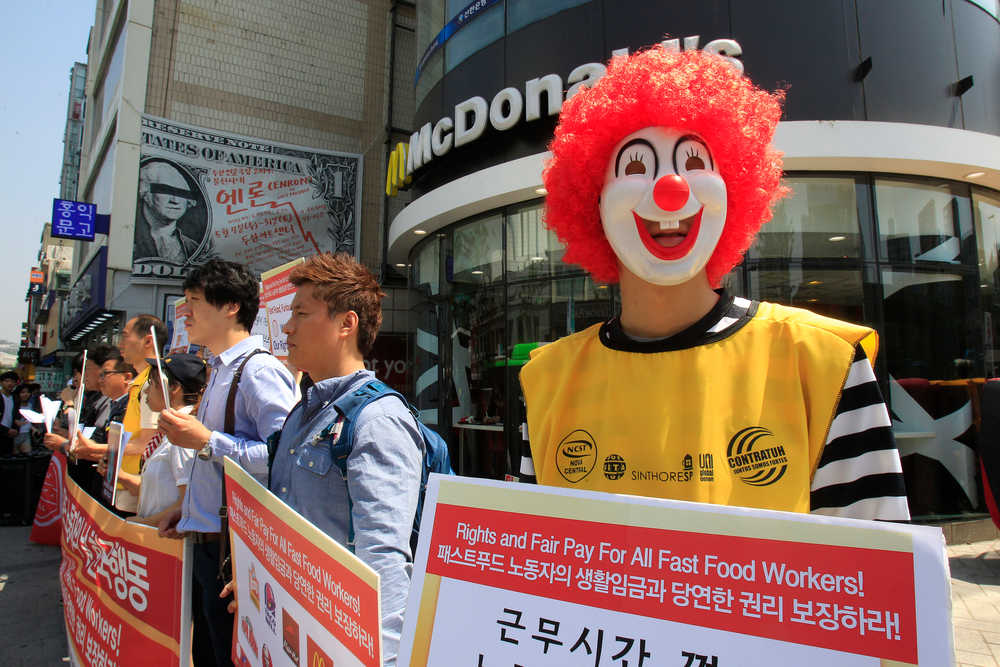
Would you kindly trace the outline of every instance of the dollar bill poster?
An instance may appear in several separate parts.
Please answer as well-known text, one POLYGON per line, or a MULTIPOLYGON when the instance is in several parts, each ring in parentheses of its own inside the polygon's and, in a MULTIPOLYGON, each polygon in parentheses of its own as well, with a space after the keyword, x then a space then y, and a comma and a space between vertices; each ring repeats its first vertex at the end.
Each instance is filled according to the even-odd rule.
POLYGON ((399 653, 399 665, 471 665, 481 667, 584 665, 661 665, 729 667, 799 665, 814 667, 870 667, 953 664, 949 577, 942 533, 936 528, 833 518, 431 475, 399 653))
POLYGON ((72 664, 88 667, 126 667, 134 665, 190 665, 189 559, 185 559, 185 541, 159 538, 156 528, 124 521, 110 512, 87 494, 69 477, 65 475, 62 502, 62 561, 60 572, 64 615, 72 664))
POLYGON ((379 578, 374 570, 291 509, 228 458, 225 463, 226 489, 234 576, 239 604, 233 643, 233 662, 237 665, 267 666, 290 665, 321 667, 377 667, 382 665, 379 578))
POLYGON ((132 266, 133 275, 182 278, 194 267, 216 257, 244 264, 259 273, 294 258, 329 251, 345 251, 357 256, 362 172, 362 156, 288 145, 182 124, 144 114, 141 123, 141 146, 132 266))
POLYGON ((297 288, 290 283, 288 277, 293 268, 304 262, 304 258, 299 258, 264 272, 261 277, 261 287, 260 302, 266 313, 267 333, 271 353, 281 361, 287 361, 288 357, 287 338, 282 329, 289 319, 291 312, 291 303, 297 288))

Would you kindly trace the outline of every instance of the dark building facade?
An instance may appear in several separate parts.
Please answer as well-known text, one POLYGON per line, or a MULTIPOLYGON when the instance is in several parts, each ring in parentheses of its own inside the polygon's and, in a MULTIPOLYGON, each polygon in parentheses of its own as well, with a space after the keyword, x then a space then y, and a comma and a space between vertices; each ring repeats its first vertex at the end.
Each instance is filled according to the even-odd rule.
POLYGON ((741 295, 795 305, 876 328, 882 343, 876 369, 891 410, 915 519, 931 520, 978 514, 985 510, 977 457, 981 383, 1000 376, 997 340, 1000 311, 1000 25, 996 2, 961 0, 760 0, 752 2, 650 3, 634 0, 504 0, 461 4, 440 0, 418 5, 415 131, 405 153, 413 201, 392 220, 388 233, 389 262, 409 269, 415 294, 414 393, 427 421, 465 446, 468 473, 516 476, 522 414, 517 373, 531 344, 550 341, 609 317, 615 310, 616 288, 595 283, 577 267, 561 263, 562 247, 542 225, 543 195, 541 172, 560 105, 576 86, 598 78, 614 51, 640 49, 668 39, 679 49, 701 48, 735 59, 757 86, 786 90, 785 113, 774 142, 785 154, 786 183, 791 189, 743 262, 727 277, 728 288, 741 295))

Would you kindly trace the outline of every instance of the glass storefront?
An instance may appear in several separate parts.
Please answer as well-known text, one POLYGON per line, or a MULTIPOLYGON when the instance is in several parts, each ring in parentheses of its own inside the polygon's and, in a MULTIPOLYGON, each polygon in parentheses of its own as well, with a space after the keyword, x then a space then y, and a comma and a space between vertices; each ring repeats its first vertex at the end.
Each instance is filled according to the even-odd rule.
MULTIPOLYGON (((841 173, 787 174, 785 182, 793 192, 781 202, 742 263, 726 279, 726 288, 745 297, 797 306, 876 328, 881 342, 876 371, 890 407, 914 518, 927 521, 985 512, 975 453, 981 414, 980 389, 985 380, 1000 376, 1000 358, 994 344, 1000 334, 1000 194, 960 183, 923 178, 841 173)), ((561 263, 563 248, 542 223, 543 202, 540 198, 456 224, 417 245, 411 253, 413 288, 416 294, 415 399, 425 419, 450 440, 456 465, 465 474, 497 478, 518 473, 524 409, 517 377, 530 348, 606 320, 616 309, 617 289, 593 282, 580 268, 561 263)))

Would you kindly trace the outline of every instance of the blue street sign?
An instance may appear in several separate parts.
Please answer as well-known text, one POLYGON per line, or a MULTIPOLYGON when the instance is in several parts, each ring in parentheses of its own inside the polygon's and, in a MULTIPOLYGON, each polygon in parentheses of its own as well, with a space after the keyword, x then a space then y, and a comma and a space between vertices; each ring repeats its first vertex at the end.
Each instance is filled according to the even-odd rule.
POLYGON ((95 229, 97 216, 95 204, 58 199, 53 199, 52 228, 51 234, 53 237, 89 241, 93 241, 95 237, 95 229))

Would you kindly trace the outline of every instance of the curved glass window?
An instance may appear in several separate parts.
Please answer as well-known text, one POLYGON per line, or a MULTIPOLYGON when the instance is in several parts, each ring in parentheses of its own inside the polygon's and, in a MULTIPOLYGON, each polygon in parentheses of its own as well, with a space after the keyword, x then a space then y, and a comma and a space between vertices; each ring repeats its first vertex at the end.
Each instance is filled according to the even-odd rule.
POLYGON ((591 0, 507 0, 508 6, 508 19, 507 32, 512 33, 530 24, 569 8, 588 3, 591 0))
MULTIPOLYGON (((501 1, 476 16, 455 33, 447 42, 445 46, 445 72, 450 71, 462 62, 475 53, 504 36, 505 28, 505 3, 501 1)), ((463 1, 458 9, 464 7, 467 3, 463 1)))
POLYGON ((788 177, 784 182, 793 192, 775 206, 774 217, 763 226, 754 245, 748 254, 750 258, 777 257, 839 258, 860 256, 861 239, 854 179, 849 178, 811 177, 788 177))
POLYGON ((998 257, 1000 253, 1000 195, 992 195, 984 191, 975 191, 974 196, 974 211, 976 234, 978 242, 981 300, 984 317, 984 361, 986 377, 994 378, 1000 376, 1000 352, 997 348, 1000 340, 1000 264, 998 257))
POLYGON ((875 182, 875 196, 879 233, 880 258, 896 263, 944 262, 953 264, 974 262, 975 249, 972 237, 971 210, 965 186, 945 182, 932 184, 925 182, 879 178, 875 182))

